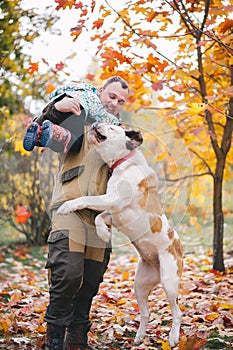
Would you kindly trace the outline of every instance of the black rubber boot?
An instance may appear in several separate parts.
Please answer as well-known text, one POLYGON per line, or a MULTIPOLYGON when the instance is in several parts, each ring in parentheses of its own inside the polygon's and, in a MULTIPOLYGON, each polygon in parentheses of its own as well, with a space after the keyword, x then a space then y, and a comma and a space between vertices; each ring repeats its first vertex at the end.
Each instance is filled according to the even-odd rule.
POLYGON ((63 350, 64 342, 65 331, 65 327, 47 323, 47 327, 45 344, 44 350, 63 350))
POLYGON ((91 323, 85 325, 79 324, 73 324, 69 327, 68 327, 66 336, 65 345, 65 350, 93 350, 93 348, 89 345, 88 344, 88 338, 87 333, 89 332, 91 325, 91 323))

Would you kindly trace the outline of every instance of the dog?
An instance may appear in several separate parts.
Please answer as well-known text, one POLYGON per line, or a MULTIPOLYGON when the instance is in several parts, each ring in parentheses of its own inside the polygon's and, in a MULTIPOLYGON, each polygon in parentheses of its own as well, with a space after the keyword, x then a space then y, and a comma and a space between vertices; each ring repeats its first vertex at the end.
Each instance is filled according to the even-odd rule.
POLYGON ((151 291, 160 282, 166 293, 172 314, 172 325, 169 335, 169 342, 171 347, 175 347, 179 342, 180 328, 182 313, 178 305, 178 288, 183 266, 182 251, 182 246, 177 232, 171 228, 166 217, 163 212, 158 193, 158 181, 155 172, 148 164, 140 149, 136 148, 140 143, 140 133, 128 133, 120 126, 98 123, 94 123, 88 135, 89 142, 93 144, 96 150, 108 165, 112 174, 108 181, 106 194, 98 196, 86 196, 67 201, 59 207, 58 214, 64 215, 72 211, 88 208, 102 211, 96 218, 95 222, 98 236, 106 243, 111 239, 111 224, 128 237, 137 250, 140 256, 135 275, 135 292, 140 311, 140 324, 134 342, 136 346, 142 343, 144 339, 149 318, 148 297, 151 291))

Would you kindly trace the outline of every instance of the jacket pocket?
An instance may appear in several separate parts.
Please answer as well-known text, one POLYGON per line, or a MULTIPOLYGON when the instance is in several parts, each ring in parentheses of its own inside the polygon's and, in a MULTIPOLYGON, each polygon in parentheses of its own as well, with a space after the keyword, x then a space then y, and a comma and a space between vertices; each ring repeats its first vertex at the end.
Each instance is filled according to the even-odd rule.
POLYGON ((71 180, 75 178, 76 177, 78 177, 83 173, 84 169, 84 165, 80 165, 80 166, 73 168, 67 171, 61 175, 60 180, 63 183, 71 180))
POLYGON ((47 262, 45 268, 48 268, 59 269, 65 266, 68 262, 69 258, 68 259, 69 251, 69 231, 67 230, 61 230, 57 231, 54 231, 50 233, 47 241, 48 243, 49 249, 48 253, 47 262))
POLYGON ((69 231, 67 230, 60 230, 58 231, 54 231, 50 233, 48 238, 47 243, 55 243, 61 240, 66 239, 69 237, 69 231))

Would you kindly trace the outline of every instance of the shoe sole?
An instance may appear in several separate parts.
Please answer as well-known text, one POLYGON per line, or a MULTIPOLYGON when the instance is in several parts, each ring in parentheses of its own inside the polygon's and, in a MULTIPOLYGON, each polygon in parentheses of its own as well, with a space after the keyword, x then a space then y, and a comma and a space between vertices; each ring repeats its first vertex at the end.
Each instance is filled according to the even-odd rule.
POLYGON ((32 151, 35 145, 37 139, 38 125, 39 124, 33 123, 27 129, 25 136, 23 140, 23 146, 26 151, 32 151))
POLYGON ((49 120, 45 120, 47 121, 44 121, 41 128, 42 132, 40 142, 42 147, 46 147, 47 146, 51 143, 52 139, 52 124, 49 120))

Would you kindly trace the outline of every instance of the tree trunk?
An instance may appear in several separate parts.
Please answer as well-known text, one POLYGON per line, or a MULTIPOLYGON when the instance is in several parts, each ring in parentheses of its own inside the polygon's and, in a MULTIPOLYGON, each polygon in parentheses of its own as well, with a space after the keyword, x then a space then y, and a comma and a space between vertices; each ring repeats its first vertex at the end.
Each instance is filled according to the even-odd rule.
POLYGON ((223 252, 223 247, 224 225, 224 216, 222 208, 222 194, 223 176, 224 166, 225 164, 224 157, 217 160, 215 177, 214 178, 214 187, 213 206, 214 226, 213 249, 213 269, 220 271, 225 271, 223 252))
MULTIPOLYGON (((222 140, 221 145, 220 152, 216 152, 217 160, 215 175, 214 180, 214 196, 213 201, 214 223, 214 227, 213 250, 213 269, 220 271, 225 271, 223 253, 223 245, 224 223, 224 216, 222 208, 222 190, 224 171, 226 159, 228 153, 230 149, 232 144, 233 122, 233 97, 231 97, 229 101, 228 114, 227 113, 226 123, 224 127, 224 131, 222 140)), ((233 84, 233 64, 230 69, 231 77, 231 87, 233 84)))

